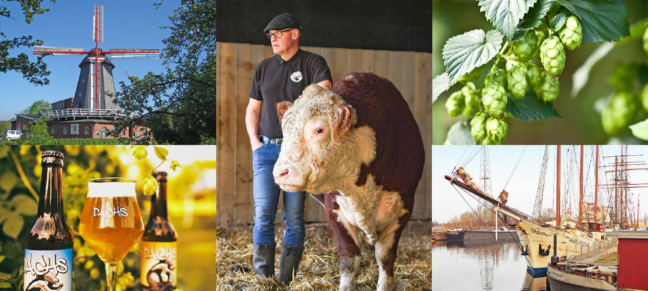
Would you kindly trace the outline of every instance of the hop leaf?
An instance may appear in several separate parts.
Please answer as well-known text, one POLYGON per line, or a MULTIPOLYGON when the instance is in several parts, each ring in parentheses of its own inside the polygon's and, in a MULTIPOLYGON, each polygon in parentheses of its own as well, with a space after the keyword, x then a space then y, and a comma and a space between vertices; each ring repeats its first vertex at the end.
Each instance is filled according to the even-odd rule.
POLYGON ((560 75, 564 69, 566 58, 564 48, 562 44, 556 36, 553 36, 546 39, 542 44, 540 49, 540 53, 541 61, 545 69, 550 75, 555 76, 560 75))
POLYGON ((145 196, 149 196, 154 195, 158 187, 156 179, 152 176, 148 175, 143 181, 142 189, 145 196))
POLYGON ((518 57, 520 61, 525 61, 529 59, 536 52, 538 45, 538 37, 534 31, 527 31, 524 38, 522 40, 513 42, 512 47, 514 54, 518 57))
POLYGON ((474 140, 476 141, 480 141, 485 139, 487 135, 486 132, 485 124, 486 124, 487 117, 486 113, 479 113, 470 121, 471 129, 471 136, 472 134, 474 140))
POLYGON ((559 35, 562 42, 568 50, 572 50, 580 46, 582 39, 582 27, 578 21, 576 16, 569 16, 566 21, 565 25, 559 30, 559 35))
POLYGON ((457 116, 461 114, 464 110, 465 108, 465 98, 462 92, 461 91, 457 91, 452 94, 451 95, 446 102, 445 106, 450 116, 457 116))
POLYGON ((502 69, 497 69, 489 73, 484 83, 484 86, 488 86, 491 82, 495 82, 500 84, 505 87, 506 85, 506 73, 507 72, 502 69))
POLYGON ((620 92, 613 96, 606 105, 602 112, 601 117, 603 127, 606 133, 611 136, 617 135, 624 131, 628 127, 635 117, 638 110, 633 96, 628 92, 620 92))
POLYGON ((496 117, 492 117, 487 120, 486 125, 486 130, 488 138, 492 139, 494 142, 498 142, 503 141, 504 137, 508 134, 508 126, 506 122, 496 117))
POLYGON ((520 99, 524 97, 526 92, 527 87, 526 72, 526 68, 524 64, 516 66, 508 72, 507 77, 508 88, 511 93, 515 98, 520 99))
POLYGON ((493 83, 486 86, 482 91, 482 98, 484 105, 486 109, 491 115, 496 116, 502 116, 505 110, 508 98, 506 92, 504 88, 501 84, 493 82, 493 83))
POLYGON ((560 85, 558 79, 553 78, 546 73, 542 72, 542 81, 537 93, 541 100, 546 103, 551 103, 555 102, 558 97, 559 93, 559 89, 560 85))
POLYGON ((138 160, 143 160, 147 157, 148 153, 146 149, 146 146, 136 146, 134 151, 133 152, 133 156, 138 160))

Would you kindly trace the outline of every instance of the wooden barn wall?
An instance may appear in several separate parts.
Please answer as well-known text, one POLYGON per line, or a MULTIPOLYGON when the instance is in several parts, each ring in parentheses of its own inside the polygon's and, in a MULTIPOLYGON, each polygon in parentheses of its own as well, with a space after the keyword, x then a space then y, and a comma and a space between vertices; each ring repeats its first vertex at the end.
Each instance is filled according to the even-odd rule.
MULTIPOLYGON (((248 94, 250 83, 258 63, 273 55, 271 46, 234 43, 217 42, 217 149, 218 171, 217 177, 218 213, 218 225, 241 225, 253 223, 254 206, 252 182, 253 178, 251 149, 244 119, 249 98, 248 94)), ((431 158, 432 130, 431 106, 432 78, 431 53, 420 52, 311 47, 302 47, 303 50, 314 52, 324 57, 328 64, 334 80, 354 71, 370 71, 388 79, 395 84, 407 102, 417 122, 424 140, 426 155, 425 169, 416 194, 412 220, 431 220, 431 158)), ((310 196, 306 201, 305 218, 306 222, 326 222, 323 207, 310 196)), ((282 223, 282 207, 280 199, 275 223, 282 223)))

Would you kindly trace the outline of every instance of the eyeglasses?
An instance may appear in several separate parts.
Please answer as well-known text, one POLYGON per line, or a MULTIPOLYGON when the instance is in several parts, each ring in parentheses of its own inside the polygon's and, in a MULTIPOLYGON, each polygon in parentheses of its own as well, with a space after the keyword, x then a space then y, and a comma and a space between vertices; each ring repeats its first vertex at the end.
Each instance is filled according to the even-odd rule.
POLYGON ((278 39, 282 37, 282 32, 287 32, 294 29, 286 29, 288 30, 278 31, 274 33, 266 33, 266 36, 270 39, 274 36, 278 39))

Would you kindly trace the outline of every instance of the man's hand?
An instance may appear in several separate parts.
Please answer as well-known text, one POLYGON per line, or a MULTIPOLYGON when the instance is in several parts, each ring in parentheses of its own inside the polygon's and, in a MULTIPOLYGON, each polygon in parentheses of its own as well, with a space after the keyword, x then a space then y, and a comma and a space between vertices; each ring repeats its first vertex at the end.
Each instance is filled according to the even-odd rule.
POLYGON ((251 142, 252 151, 253 151, 261 147, 262 145, 263 147, 263 143, 257 138, 258 139, 252 139, 251 142))

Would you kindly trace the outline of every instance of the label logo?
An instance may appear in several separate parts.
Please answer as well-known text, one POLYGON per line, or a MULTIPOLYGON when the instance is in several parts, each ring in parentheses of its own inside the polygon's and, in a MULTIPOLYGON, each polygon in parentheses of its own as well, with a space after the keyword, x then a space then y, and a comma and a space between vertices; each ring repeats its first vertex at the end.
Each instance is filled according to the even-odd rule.
POLYGON ((299 71, 298 71, 291 74, 290 79, 294 82, 300 82, 303 78, 302 73, 299 71))
MULTIPOLYGON (((64 286, 69 285, 69 286, 63 290, 71 290, 71 284, 68 283, 71 281, 71 267, 68 263, 68 256, 63 253, 60 257, 57 251, 37 254, 34 262, 32 254, 29 250, 26 250, 24 275, 25 285, 25 290, 61 290, 64 286)), ((68 249, 71 257, 72 250, 68 249)))
POLYGON ((112 208, 108 207, 104 209, 100 209, 96 207, 93 207, 93 217, 101 216, 102 217, 114 217, 115 215, 119 215, 120 219, 122 217, 128 217, 128 214, 125 208, 121 207, 121 209, 118 204, 116 207, 112 208))

